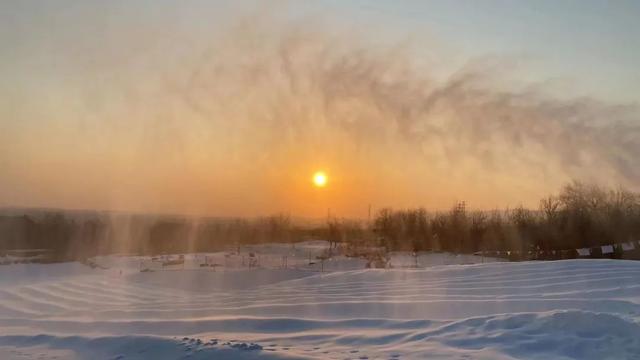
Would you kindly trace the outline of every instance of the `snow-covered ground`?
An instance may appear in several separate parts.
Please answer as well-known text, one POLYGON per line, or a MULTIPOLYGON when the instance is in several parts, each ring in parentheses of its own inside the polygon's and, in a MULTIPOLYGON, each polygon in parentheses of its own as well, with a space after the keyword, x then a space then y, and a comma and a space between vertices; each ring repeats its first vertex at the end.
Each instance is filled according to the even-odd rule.
POLYGON ((574 260, 550 262, 493 263, 487 259, 440 254, 420 254, 417 259, 407 254, 392 254, 392 269, 364 269, 365 260, 340 257, 324 261, 322 273, 315 257, 326 249, 323 244, 312 243, 295 246, 274 244, 241 250, 241 254, 224 253, 188 255, 184 264, 142 273, 140 268, 151 268, 149 259, 120 256, 103 257, 95 261, 107 269, 89 267, 78 263, 8 265, 0 267, 0 359, 423 359, 640 359, 640 262, 607 260, 574 260), (257 268, 247 266, 250 251, 258 260, 257 268), (214 267, 199 267, 206 255, 214 267))

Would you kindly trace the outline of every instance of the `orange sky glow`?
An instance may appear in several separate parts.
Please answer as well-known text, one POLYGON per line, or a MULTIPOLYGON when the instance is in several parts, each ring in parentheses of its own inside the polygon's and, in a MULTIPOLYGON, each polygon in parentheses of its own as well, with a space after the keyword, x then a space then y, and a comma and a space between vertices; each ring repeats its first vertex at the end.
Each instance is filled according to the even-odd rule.
MULTIPOLYGON (((634 186, 638 177, 632 165, 635 144, 622 125, 630 118, 629 109, 588 99, 564 100, 509 81, 507 70, 480 61, 446 72, 421 52, 405 41, 386 43, 336 24, 246 15, 217 23, 212 29, 188 35, 166 32, 163 27, 137 27, 136 23, 100 30, 101 41, 83 37, 83 32, 55 33, 43 43, 26 41, 21 45, 22 57, 4 59, 30 76, 1 89, 0 126, 0 206, 29 206, 237 216, 254 216, 282 213, 303 217, 321 217, 328 213, 348 217, 366 217, 369 207, 419 207, 443 210, 464 199, 471 208, 494 208, 521 205, 536 207, 537 201, 572 179, 634 186), (309 180, 320 168, 328 175, 327 185, 319 189, 309 180), (597 123, 605 115, 612 125, 597 123)), ((435 44, 430 48, 436 55, 440 50, 435 44)))

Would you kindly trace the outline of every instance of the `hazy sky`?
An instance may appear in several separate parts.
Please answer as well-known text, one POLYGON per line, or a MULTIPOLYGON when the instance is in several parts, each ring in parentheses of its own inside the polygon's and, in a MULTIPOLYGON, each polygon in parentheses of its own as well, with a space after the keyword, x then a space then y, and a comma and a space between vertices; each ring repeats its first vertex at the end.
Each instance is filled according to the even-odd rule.
POLYGON ((269 1, 13 1, 0 2, 0 195, 0 206, 35 206, 199 213, 218 215, 259 215, 285 211, 298 216, 322 216, 328 209, 341 216, 363 216, 371 206, 446 208, 458 200, 467 200, 471 207, 537 206, 537 200, 572 178, 637 188, 640 183, 640 119, 637 104, 640 99, 640 3, 636 1, 269 1), (326 170, 330 180, 324 189, 313 188, 310 178, 315 170, 326 170))

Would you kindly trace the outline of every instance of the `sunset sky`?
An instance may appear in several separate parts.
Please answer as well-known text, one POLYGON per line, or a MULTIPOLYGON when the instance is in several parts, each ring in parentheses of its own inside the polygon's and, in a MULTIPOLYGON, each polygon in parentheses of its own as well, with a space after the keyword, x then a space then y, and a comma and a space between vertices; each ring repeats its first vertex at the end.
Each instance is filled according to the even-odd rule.
POLYGON ((365 217, 369 206, 445 208, 462 199, 475 209, 537 204, 538 200, 572 179, 640 189, 640 66, 640 2, 620 1, 612 8, 607 1, 306 1, 14 1, 0 2, 0 196, 0 206, 46 207, 241 216, 252 216, 283 212, 305 217, 320 217, 328 212, 345 217, 365 217), (322 170, 327 176, 326 186, 314 186, 314 173, 322 170))

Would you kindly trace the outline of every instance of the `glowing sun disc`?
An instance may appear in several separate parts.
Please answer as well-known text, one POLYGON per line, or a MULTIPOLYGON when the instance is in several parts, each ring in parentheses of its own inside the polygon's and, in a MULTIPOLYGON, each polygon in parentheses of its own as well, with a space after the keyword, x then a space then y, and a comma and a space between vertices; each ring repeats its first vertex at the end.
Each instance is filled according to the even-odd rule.
POLYGON ((318 171, 314 173, 313 178, 313 182, 316 187, 322 187, 326 186, 327 182, 327 176, 324 172, 320 171, 318 171))

